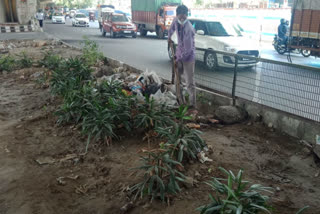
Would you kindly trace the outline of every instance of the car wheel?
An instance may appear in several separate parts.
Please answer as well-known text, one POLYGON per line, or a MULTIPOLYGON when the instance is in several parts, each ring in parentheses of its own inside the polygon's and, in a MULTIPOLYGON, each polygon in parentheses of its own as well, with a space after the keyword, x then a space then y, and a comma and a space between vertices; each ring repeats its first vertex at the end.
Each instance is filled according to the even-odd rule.
POLYGON ((209 51, 205 53, 204 60, 206 67, 211 70, 215 70, 217 67, 217 58, 216 54, 210 51, 209 51))
POLYGON ((147 31, 144 29, 143 28, 141 25, 139 30, 140 32, 140 36, 146 37, 145 36, 147 35, 147 31))
POLYGON ((137 37, 137 33, 134 33, 132 36, 132 38, 136 38, 137 37))
POLYGON ((115 34, 111 28, 110 30, 110 38, 115 38, 116 35, 115 34))
POLYGON ((105 37, 106 35, 106 33, 104 29, 102 29, 102 36, 105 37))
POLYGON ((158 28, 156 33, 159 39, 164 39, 164 32, 160 26, 159 28, 158 28))

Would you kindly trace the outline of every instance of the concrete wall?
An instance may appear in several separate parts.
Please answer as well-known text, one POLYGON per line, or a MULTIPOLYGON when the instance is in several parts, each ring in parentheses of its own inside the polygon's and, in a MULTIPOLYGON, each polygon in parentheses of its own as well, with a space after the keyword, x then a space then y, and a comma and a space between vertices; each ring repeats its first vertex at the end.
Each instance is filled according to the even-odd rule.
POLYGON ((19 23, 20 24, 22 25, 29 24, 30 20, 33 19, 35 14, 36 14, 37 4, 37 0, 29 0, 26 2, 22 2, 18 0, 17 1, 17 11, 19 23))
POLYGON ((0 3, 0 23, 4 23, 6 18, 5 15, 5 10, 4 1, 1 0, 0 3))

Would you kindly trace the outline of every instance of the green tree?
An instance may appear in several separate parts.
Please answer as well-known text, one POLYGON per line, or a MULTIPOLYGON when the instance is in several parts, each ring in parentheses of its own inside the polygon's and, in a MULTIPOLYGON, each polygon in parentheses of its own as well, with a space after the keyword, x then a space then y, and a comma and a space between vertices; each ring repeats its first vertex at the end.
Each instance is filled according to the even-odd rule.
POLYGON ((196 3, 195 4, 199 6, 203 5, 204 3, 204 1, 202 0, 196 0, 196 3))

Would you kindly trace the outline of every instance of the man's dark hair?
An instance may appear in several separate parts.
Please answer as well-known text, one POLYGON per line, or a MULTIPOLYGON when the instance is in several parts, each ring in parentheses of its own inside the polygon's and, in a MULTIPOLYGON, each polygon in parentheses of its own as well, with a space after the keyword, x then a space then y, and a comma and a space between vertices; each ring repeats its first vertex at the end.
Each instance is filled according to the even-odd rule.
POLYGON ((188 8, 184 5, 179 5, 176 10, 176 15, 178 15, 183 14, 188 15, 188 8))

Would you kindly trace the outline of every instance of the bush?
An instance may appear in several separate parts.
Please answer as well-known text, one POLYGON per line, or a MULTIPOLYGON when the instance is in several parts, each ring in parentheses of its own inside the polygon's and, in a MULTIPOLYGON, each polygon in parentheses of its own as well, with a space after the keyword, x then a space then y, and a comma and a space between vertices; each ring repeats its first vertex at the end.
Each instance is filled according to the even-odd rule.
POLYGON ((50 51, 46 52, 45 51, 43 59, 40 60, 39 63, 41 66, 45 66, 45 67, 50 69, 51 70, 57 69, 64 60, 59 56, 54 54, 53 52, 48 52, 50 51))
POLYGON ((51 90, 53 94, 58 95, 66 96, 67 93, 74 90, 79 90, 85 82, 91 79, 92 79, 91 74, 92 71, 87 65, 83 64, 83 63, 81 59, 77 57, 78 58, 72 58, 65 61, 62 61, 60 65, 53 70, 52 75, 50 82, 51 90))
POLYGON ((243 181, 242 178, 243 172, 241 169, 236 176, 231 172, 233 171, 228 171, 220 167, 219 169, 229 178, 225 179, 213 178, 211 182, 206 183, 216 192, 217 196, 215 198, 210 194, 211 203, 207 205, 203 206, 197 209, 203 214, 218 214, 222 213, 239 214, 251 213, 254 214, 260 213, 261 210, 266 213, 270 213, 270 207, 267 203, 270 197, 263 195, 262 196, 262 192, 272 193, 272 188, 268 187, 264 187, 259 184, 254 184, 249 187, 247 187, 249 183, 248 181, 243 181), (219 181, 226 181, 226 184, 219 181))
POLYGON ((21 58, 17 61, 18 66, 21 68, 28 68, 32 67, 33 61, 31 58, 29 58, 27 54, 25 54, 27 53, 23 51, 20 55, 17 55, 21 58))
POLYGON ((16 60, 10 55, 6 55, 8 56, 4 56, 0 57, 0 71, 5 71, 9 72, 13 71, 16 67, 16 60))
POLYGON ((197 157, 196 155, 206 146, 205 142, 200 136, 201 132, 197 130, 187 128, 184 124, 185 121, 191 119, 191 117, 186 115, 188 108, 184 106, 180 106, 178 111, 175 115, 176 119, 178 123, 172 123, 172 126, 164 128, 160 127, 156 128, 156 132, 163 138, 167 141, 165 145, 170 151, 171 157, 181 162, 186 157, 190 159, 196 159, 197 157))
POLYGON ((82 49, 83 54, 82 57, 84 61, 88 66, 92 66, 96 64, 99 60, 103 60, 103 54, 97 49, 99 49, 97 44, 96 43, 96 42, 90 40, 86 37, 84 37, 85 40, 81 43, 85 46, 82 49))
POLYGON ((152 97, 152 99, 151 99, 147 96, 146 95, 145 102, 146 103, 140 104, 138 105, 138 109, 137 109, 139 113, 135 116, 134 123, 136 128, 142 128, 146 131, 157 128, 158 127, 165 127, 170 126, 173 122, 172 117, 173 119, 173 115, 166 105, 157 105, 152 97))
POLYGON ((151 197, 151 201, 155 199, 155 198, 159 198, 163 201, 170 195, 176 194, 181 191, 179 184, 179 182, 184 182, 185 177, 182 173, 177 170, 177 168, 183 168, 182 164, 178 162, 171 159, 169 154, 167 150, 161 148, 143 152, 147 155, 141 158, 143 164, 139 167, 135 168, 137 170, 142 170, 144 175, 143 177, 143 181, 135 185, 130 188, 130 192, 135 194, 134 199, 136 200, 139 194, 141 198, 147 195, 151 197))

